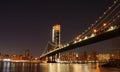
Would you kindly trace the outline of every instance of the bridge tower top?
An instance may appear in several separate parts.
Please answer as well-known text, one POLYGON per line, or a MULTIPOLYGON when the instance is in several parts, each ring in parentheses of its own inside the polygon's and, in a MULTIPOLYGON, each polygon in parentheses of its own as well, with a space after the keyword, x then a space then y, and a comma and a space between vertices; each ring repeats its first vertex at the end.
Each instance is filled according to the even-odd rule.
POLYGON ((60 24, 55 24, 52 29, 52 42, 55 43, 56 47, 60 47, 61 42, 60 37, 61 28, 60 24))

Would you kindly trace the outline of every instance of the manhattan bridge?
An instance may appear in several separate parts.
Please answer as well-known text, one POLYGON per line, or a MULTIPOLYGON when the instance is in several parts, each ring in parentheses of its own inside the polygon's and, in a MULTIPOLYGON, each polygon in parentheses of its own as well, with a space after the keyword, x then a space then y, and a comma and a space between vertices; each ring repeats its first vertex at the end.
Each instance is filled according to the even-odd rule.
POLYGON ((120 35, 120 1, 118 0, 117 0, 109 7, 108 8, 104 13, 103 11, 103 13, 93 24, 92 23, 90 27, 89 27, 76 37, 67 43, 65 44, 61 44, 61 40, 59 39, 61 39, 60 35, 61 29, 60 24, 57 24, 53 26, 52 31, 52 41, 49 41, 47 44, 46 48, 44 48, 44 52, 41 54, 39 58, 41 59, 46 58, 48 58, 48 61, 54 61, 59 58, 61 53, 66 51, 74 49, 80 47, 91 44, 102 41, 116 37, 119 37, 120 35))

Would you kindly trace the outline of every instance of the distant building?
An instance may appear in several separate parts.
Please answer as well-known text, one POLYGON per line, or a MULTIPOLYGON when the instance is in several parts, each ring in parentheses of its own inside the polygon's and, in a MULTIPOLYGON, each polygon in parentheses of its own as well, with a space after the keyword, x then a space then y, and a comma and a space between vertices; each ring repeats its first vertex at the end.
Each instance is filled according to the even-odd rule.
POLYGON ((30 50, 28 49, 26 50, 25 51, 25 58, 28 58, 26 59, 30 58, 30 50))
POLYGON ((81 60, 83 61, 87 60, 87 52, 85 51, 83 51, 80 56, 81 60))
POLYGON ((99 61, 101 61, 106 60, 106 61, 110 59, 110 54, 108 53, 100 53, 102 54, 97 54, 97 57, 99 61))
POLYGON ((96 51, 92 51, 89 56, 89 60, 92 61, 96 61, 97 59, 97 52, 96 51))
POLYGON ((60 55, 60 60, 63 61, 76 61, 76 53, 73 51, 69 51, 65 53, 60 55))
POLYGON ((120 50, 116 50, 112 52, 114 53, 111 54, 111 59, 120 59, 120 50))

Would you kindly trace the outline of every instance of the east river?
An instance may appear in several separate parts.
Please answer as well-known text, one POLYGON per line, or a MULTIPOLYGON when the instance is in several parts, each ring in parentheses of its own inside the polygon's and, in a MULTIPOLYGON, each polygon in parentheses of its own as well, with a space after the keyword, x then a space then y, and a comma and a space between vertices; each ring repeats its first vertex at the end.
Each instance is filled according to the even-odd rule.
POLYGON ((120 72, 120 69, 118 68, 109 68, 99 67, 97 63, 93 63, 83 64, 67 64, 53 63, 26 63, 12 62, 0 62, 0 72, 120 72))

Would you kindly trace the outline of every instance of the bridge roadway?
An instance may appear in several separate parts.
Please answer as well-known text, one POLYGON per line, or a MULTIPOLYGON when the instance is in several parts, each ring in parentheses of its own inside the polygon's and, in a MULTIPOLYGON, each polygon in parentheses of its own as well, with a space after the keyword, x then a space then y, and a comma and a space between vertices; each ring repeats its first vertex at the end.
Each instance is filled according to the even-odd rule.
POLYGON ((74 44, 70 44, 70 45, 62 48, 56 49, 52 51, 40 56, 40 58, 43 58, 48 56, 52 56, 59 53, 70 50, 80 47, 91 44, 105 40, 116 37, 119 37, 120 35, 120 27, 116 29, 111 31, 106 32, 99 34, 94 37, 92 37, 88 39, 78 42, 74 44))

